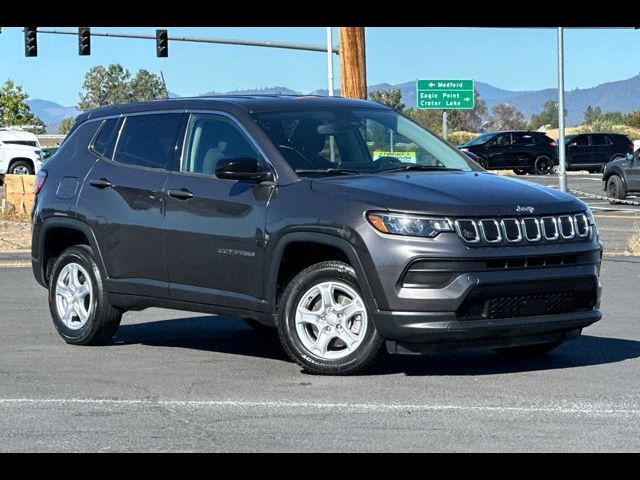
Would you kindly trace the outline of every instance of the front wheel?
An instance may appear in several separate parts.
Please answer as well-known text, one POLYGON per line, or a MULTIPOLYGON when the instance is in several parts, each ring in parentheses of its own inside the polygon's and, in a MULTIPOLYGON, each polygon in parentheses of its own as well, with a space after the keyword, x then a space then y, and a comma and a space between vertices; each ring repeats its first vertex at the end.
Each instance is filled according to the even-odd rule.
POLYGON ((32 167, 29 162, 20 160, 22 161, 17 161, 12 164, 8 172, 15 175, 31 175, 35 172, 33 172, 33 167, 32 167))
POLYGON ((529 173, 529 170, 524 168, 515 168, 513 170, 516 175, 525 175, 529 173))
POLYGON ((375 327, 367 309, 353 267, 335 260, 312 265, 297 275, 288 285, 282 295, 278 311, 278 328, 280 339, 287 354, 308 372, 319 374, 346 375, 361 372, 370 366, 375 360, 380 352, 383 340, 375 327))
POLYGON ((118 329, 122 313, 110 305, 103 284, 103 278, 94 258, 92 251, 88 246, 79 245, 66 249, 55 261, 49 283, 49 305, 55 327, 60 335, 67 343, 81 345, 98 345, 108 343, 118 329))
MULTIPOLYGON (((623 200, 626 196, 626 192, 621 178, 617 175, 611 175, 607 181, 607 196, 613 200, 619 200, 623 200)), ((614 201, 610 203, 615 203, 614 201)))

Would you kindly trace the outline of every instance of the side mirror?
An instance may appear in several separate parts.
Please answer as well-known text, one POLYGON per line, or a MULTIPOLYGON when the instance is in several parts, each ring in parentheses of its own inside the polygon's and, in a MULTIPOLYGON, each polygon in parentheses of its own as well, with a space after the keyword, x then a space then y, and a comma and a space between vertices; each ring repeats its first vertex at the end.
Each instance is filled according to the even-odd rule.
POLYGON ((263 170, 258 159, 250 157, 234 157, 222 159, 218 162, 215 172, 217 177, 221 179, 238 180, 250 180, 260 182, 273 181, 273 175, 271 171, 263 170))

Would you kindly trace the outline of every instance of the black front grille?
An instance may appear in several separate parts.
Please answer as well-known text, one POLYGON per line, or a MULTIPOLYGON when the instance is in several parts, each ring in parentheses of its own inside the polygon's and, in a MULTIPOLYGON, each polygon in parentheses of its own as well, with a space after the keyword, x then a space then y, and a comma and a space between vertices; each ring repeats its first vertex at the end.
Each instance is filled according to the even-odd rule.
POLYGON ((530 282, 508 285, 479 286, 473 289, 458 310, 457 315, 460 320, 499 319, 515 318, 519 317, 570 313, 578 311, 591 310, 595 307, 597 293, 595 283, 592 278, 580 278, 570 280, 550 281, 539 283, 530 282))

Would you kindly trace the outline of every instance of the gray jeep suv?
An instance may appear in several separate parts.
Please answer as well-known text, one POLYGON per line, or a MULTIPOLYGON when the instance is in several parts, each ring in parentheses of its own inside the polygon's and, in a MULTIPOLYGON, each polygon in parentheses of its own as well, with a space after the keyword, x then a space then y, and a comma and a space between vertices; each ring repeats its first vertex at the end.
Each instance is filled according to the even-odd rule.
POLYGON ((238 316, 254 326, 276 326, 285 351, 308 372, 328 374, 351 374, 368 368, 385 345, 391 352, 427 352, 449 347, 484 346, 506 353, 540 354, 581 333, 581 329, 599 320, 601 246, 591 212, 584 203, 568 194, 520 180, 489 174, 458 150, 392 109, 372 102, 307 96, 236 96, 169 100, 107 107, 83 113, 55 156, 38 175, 33 222, 33 271, 38 282, 49 289, 49 304, 55 327, 66 342, 73 344, 107 344, 118 329, 122 312, 154 306, 238 316))

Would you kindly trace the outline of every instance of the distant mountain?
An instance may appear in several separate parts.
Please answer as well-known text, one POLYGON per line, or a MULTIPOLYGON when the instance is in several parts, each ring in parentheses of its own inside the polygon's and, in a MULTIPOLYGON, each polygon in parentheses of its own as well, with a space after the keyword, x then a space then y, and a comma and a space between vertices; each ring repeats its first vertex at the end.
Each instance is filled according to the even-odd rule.
POLYGON ((26 100, 32 112, 45 122, 48 134, 56 134, 58 125, 63 119, 71 117, 75 118, 80 112, 75 106, 71 107, 65 107, 57 103, 51 101, 39 99, 34 99, 30 100, 26 100))

